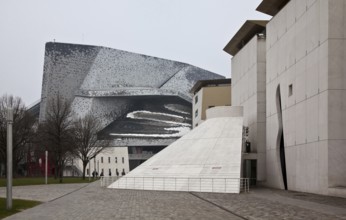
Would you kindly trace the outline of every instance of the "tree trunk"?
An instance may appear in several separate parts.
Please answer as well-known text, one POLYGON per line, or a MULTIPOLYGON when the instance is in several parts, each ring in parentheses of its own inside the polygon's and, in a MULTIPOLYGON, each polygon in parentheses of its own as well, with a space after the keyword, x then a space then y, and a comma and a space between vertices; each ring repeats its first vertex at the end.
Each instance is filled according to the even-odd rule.
MULTIPOLYGON (((85 180, 85 171, 88 164, 88 161, 83 160, 83 172, 82 179, 85 180)), ((90 174, 90 169, 89 171, 89 176, 90 174)))
POLYGON ((58 160, 56 159, 55 158, 55 163, 54 176, 55 181, 56 180, 58 176, 58 168, 59 170, 58 166, 59 168, 58 164, 58 160))
POLYGON ((63 168, 64 166, 62 156, 60 160, 59 175, 59 179, 60 177, 59 182, 62 183, 63 181, 63 168))

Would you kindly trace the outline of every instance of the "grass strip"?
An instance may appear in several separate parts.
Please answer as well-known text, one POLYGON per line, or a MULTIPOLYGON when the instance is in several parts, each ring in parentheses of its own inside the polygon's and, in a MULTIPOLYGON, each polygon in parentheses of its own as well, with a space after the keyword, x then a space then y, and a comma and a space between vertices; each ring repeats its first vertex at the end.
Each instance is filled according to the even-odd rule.
MULTIPOLYGON (((26 177, 24 178, 13 178, 13 186, 17 186, 36 185, 40 185, 45 184, 45 178, 43 177, 26 177)), ((80 177, 64 177, 63 180, 62 184, 79 183, 89 183, 94 181, 98 179, 92 179, 92 177, 90 182, 89 179, 90 178, 85 178, 85 180, 84 180, 80 177)), ((49 177, 51 178, 48 178, 48 184, 60 184, 59 179, 54 179, 53 177, 49 177)), ((6 178, 0 178, 0 187, 6 187, 6 178)))
POLYGON ((11 210, 6 210, 6 198, 0 198, 0 219, 2 219, 9 216, 22 211, 26 209, 28 209, 38 205, 42 203, 41 202, 28 200, 14 199, 12 201, 12 205, 13 205, 11 210))

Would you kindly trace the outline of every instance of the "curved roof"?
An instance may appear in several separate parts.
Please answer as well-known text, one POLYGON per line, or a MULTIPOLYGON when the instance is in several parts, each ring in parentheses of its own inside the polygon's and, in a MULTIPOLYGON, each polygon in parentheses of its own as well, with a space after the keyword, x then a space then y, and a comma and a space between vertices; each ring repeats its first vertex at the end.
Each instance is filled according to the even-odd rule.
POLYGON ((90 94, 96 94, 101 95, 101 91, 106 91, 113 94, 120 95, 117 91, 123 90, 136 91, 138 94, 138 88, 142 88, 146 95, 150 95, 151 89, 154 96, 159 89, 163 95, 166 91, 168 95, 177 94, 184 99, 190 95, 189 91, 194 84, 199 80, 208 79, 221 79, 225 77, 185 63, 140 54, 104 47, 50 42, 46 44, 45 64, 43 84, 43 89, 50 93, 58 92, 65 97, 73 97, 76 93, 90 94))

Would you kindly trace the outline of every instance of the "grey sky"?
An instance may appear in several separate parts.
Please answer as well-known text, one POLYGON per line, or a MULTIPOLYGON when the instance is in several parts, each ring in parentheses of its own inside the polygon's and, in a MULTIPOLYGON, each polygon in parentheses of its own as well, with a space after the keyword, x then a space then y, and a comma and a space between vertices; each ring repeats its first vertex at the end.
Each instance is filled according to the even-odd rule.
POLYGON ((223 51, 224 47, 246 19, 270 19, 270 17, 255 11, 261 0, 121 0, 61 0, 57 1, 47 0, 0 0, 0 95, 6 93, 22 97, 26 104, 30 104, 40 98, 44 56, 44 47, 45 43, 54 39, 58 42, 74 43, 104 46, 188 63, 225 76, 230 77, 230 56, 223 51))

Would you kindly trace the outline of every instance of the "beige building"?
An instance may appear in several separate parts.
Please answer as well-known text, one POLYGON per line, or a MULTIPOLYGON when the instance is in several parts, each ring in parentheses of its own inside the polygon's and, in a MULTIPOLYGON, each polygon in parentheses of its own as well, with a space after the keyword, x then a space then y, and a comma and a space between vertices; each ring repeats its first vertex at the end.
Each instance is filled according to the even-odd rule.
POLYGON ((201 80, 196 83, 190 91, 193 95, 193 107, 192 118, 193 128, 199 125, 206 120, 206 110, 213 107, 218 106, 231 106, 231 79, 217 79, 215 80, 201 80))
POLYGON ((226 46, 225 51, 232 55, 232 101, 235 106, 239 105, 244 106, 244 122, 250 127, 249 131, 252 144, 257 146, 250 150, 257 155, 258 179, 267 186, 284 189, 330 195, 346 196, 346 118, 344 113, 346 104, 345 43, 345 26, 346 0, 279 0, 275 1, 263 0, 257 10, 274 16, 269 22, 247 21, 239 32, 245 32, 238 39, 232 38, 239 43, 226 46), (257 128, 251 128, 250 124, 258 124, 257 128), (257 97, 257 101, 252 101, 253 97, 257 97))

